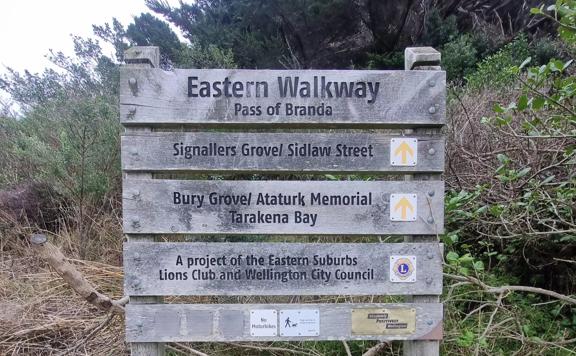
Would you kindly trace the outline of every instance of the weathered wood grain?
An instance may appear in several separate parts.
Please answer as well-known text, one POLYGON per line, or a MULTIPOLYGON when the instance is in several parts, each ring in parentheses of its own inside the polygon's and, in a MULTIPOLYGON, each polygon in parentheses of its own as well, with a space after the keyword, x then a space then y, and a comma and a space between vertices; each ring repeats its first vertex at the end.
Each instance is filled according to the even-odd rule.
MULTIPOLYGON (((384 341, 413 339, 428 340, 437 340, 442 338, 442 328, 443 308, 441 303, 429 304, 345 304, 203 304, 126 305, 126 335, 128 342, 149 342, 246 341, 291 341, 314 340, 380 340, 384 341), (276 309, 278 316, 282 310, 299 309, 311 309, 319 311, 320 334, 316 336, 251 336, 250 331, 250 311, 276 309), (398 308, 405 309, 414 308, 416 312, 416 329, 412 334, 356 335, 352 334, 351 321, 352 310, 365 308, 398 308)), ((285 320, 278 320, 279 324, 285 320)))
POLYGON ((128 243, 124 244, 125 293, 130 296, 157 295, 373 295, 442 294, 442 246, 436 243, 421 244, 375 243, 352 244, 348 243, 329 244, 277 243, 128 243), (390 282, 390 256, 416 256, 415 282, 390 282))
MULTIPOLYGON (((405 53, 405 69, 410 70, 415 69, 416 71, 425 70, 440 70, 441 53, 430 47, 416 47, 414 48, 406 48, 405 53)), ((419 356, 423 355, 430 356, 436 356, 440 354, 440 342, 432 340, 412 341, 408 340, 403 342, 403 356, 419 356)), ((426 303, 436 303, 440 301, 439 296, 433 295, 414 295, 405 297, 405 301, 409 302, 426 303)), ((415 175, 407 175, 405 180, 441 180, 441 174, 417 174, 415 175)), ((422 235, 420 236, 406 236, 405 241, 414 243, 415 242, 434 241, 438 240, 436 236, 430 236, 422 235)), ((407 130, 412 132, 407 132, 407 134, 412 134, 425 131, 428 134, 440 134, 440 130, 435 128, 429 129, 425 129, 407 130)))
POLYGON ((417 166, 392 166, 390 162, 390 139, 399 137, 365 133, 219 133, 200 132, 194 133, 178 133, 156 132, 148 134, 124 135, 122 139, 122 166, 125 171, 187 171, 210 172, 228 171, 243 172, 346 172, 350 173, 397 172, 441 172, 444 168, 444 139, 437 137, 424 136, 418 137, 417 166))
POLYGON ((129 233, 221 234, 268 234, 291 235, 306 234, 357 235, 380 234, 438 234, 443 232, 444 219, 443 208, 444 187, 443 182, 340 181, 195 181, 142 179, 125 182, 123 192, 123 214, 124 232, 129 233), (415 194, 417 203, 415 221, 390 221, 390 193, 415 194), (270 205, 258 204, 258 199, 267 195, 277 197, 282 196, 292 198, 281 205, 270 205), (351 197, 348 203, 359 202, 354 205, 334 204, 346 197, 351 197), (328 205, 318 205, 317 198, 312 205, 312 196, 327 200, 328 205), (175 204, 183 201, 184 197, 189 197, 192 204, 175 204), (214 198, 219 199, 212 205, 214 198))
POLYGON ((169 72, 158 69, 121 67, 120 100, 121 122, 125 125, 157 125, 178 124, 208 126, 255 125, 306 126, 395 127, 440 126, 445 123, 446 80, 444 71, 427 71, 291 70, 273 70, 179 69, 169 72), (331 97, 321 90, 310 89, 311 97, 281 97, 279 78, 290 77, 313 83, 316 76, 318 83, 323 76, 327 82, 365 83, 366 87, 371 83, 373 95, 367 88, 366 97, 337 97, 334 87, 329 87, 331 97), (212 88, 210 97, 190 96, 199 95, 200 89, 196 88, 189 92, 189 78, 199 78, 193 82, 208 81, 212 87, 214 82, 222 82, 227 78, 232 82, 242 83, 241 90, 233 92, 233 85, 229 85, 228 96, 224 96, 224 88, 220 88, 220 96, 213 97, 219 93, 212 88), (293 115, 289 109, 289 105, 319 108, 323 106, 323 115, 318 108, 312 114, 307 108, 303 114, 293 115), (264 88, 260 87, 260 98, 256 91, 255 82, 266 82, 268 95, 264 98, 264 88), (237 109, 243 106, 254 111, 243 113, 237 109), (327 106, 331 108, 331 114, 327 115, 327 106))
MULTIPOLYGON (((160 53, 158 47, 133 47, 125 51, 124 58, 127 66, 132 67, 146 68, 159 66, 160 53)), ((158 343, 132 343, 130 346, 132 356, 157 356, 164 355, 164 344, 158 343)), ((144 297, 134 297, 130 299, 130 303, 134 305, 141 304, 155 304, 162 303, 162 297, 154 296, 148 296, 144 297)), ((124 177, 125 181, 129 181, 134 178, 150 178, 153 176, 149 173, 135 172, 125 172, 124 177)), ((153 241, 155 240, 154 236, 148 235, 132 235, 128 234, 127 239, 132 242, 153 241)), ((128 127, 125 132, 132 133, 137 132, 139 133, 152 131, 150 127, 128 127)))

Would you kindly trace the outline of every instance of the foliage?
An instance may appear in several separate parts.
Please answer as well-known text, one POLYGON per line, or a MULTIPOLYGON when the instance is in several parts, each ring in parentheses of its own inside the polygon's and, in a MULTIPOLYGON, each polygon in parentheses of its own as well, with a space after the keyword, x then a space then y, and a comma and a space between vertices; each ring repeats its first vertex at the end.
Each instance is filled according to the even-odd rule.
POLYGON ((127 28, 125 34, 130 41, 131 45, 144 46, 158 46, 161 54, 161 60, 165 63, 175 62, 182 46, 176 34, 172 31, 167 23, 160 20, 148 13, 144 13, 139 16, 135 17, 132 23, 127 28))
POLYGON ((522 35, 512 42, 506 45, 496 53, 483 60, 479 63, 475 72, 465 77, 467 83, 467 87, 472 90, 477 90, 489 85, 491 87, 496 89, 505 87, 512 84, 515 81, 516 75, 513 68, 522 62, 530 54, 528 41, 526 37, 522 35))
POLYGON ((456 16, 452 15, 444 18, 437 8, 433 8, 429 15, 425 25, 425 30, 421 40, 421 43, 426 46, 430 46, 436 48, 442 48, 445 44, 455 40, 459 35, 456 16))
MULTIPOLYGON (((492 296, 488 286, 519 285, 536 286, 574 295, 576 273, 573 258, 576 247, 575 213, 576 199, 576 179, 574 175, 576 160, 576 79, 573 74, 572 60, 551 59, 546 64, 530 66, 531 58, 518 61, 518 54, 529 56, 526 39, 520 38, 480 64, 477 72, 468 76, 468 95, 477 95, 495 85, 515 94, 512 101, 494 103, 494 114, 482 120, 489 135, 473 139, 485 139, 476 146, 487 149, 475 153, 482 164, 494 168, 490 176, 481 178, 482 183, 471 189, 450 192, 446 198, 446 220, 448 233, 441 238, 448 248, 445 271, 452 275, 465 276, 468 282, 450 285, 445 304, 454 316, 446 321, 458 320, 457 353, 507 354, 512 350, 525 353, 560 354, 574 353, 573 340, 576 336, 576 310, 568 304, 536 294, 503 291, 492 296)), ((575 23, 575 19, 568 20, 556 9, 565 5, 565 15, 576 9, 575 2, 559 1, 544 14, 569 29, 575 23)), ((568 46, 574 46, 574 37, 562 36, 568 46)))
POLYGON ((7 159, 2 163, 5 173, 0 175, 0 187, 4 188, 26 181, 48 182, 72 204, 73 225, 78 229, 80 257, 85 257, 92 233, 89 229, 93 222, 86 217, 107 206, 106 201, 119 190, 120 173, 119 164, 119 144, 120 126, 118 120, 118 70, 112 59, 103 56, 99 45, 94 41, 74 37, 75 57, 69 57, 60 52, 52 54, 49 59, 62 70, 46 70, 43 74, 19 73, 12 70, 0 80, 1 88, 7 91, 21 107, 21 118, 5 118, 0 123, 0 134, 3 138, 0 147, 7 159))
POLYGON ((188 46, 183 46, 180 52, 177 54, 175 62, 182 68, 214 68, 231 69, 236 68, 236 64, 234 60, 232 50, 224 50, 219 48, 214 45, 210 45, 205 48, 200 47, 197 45, 190 45, 188 46))
POLYGON ((396 51, 387 54, 369 53, 367 54, 368 60, 367 65, 367 69, 380 69, 385 70, 400 69, 404 69, 404 53, 400 51, 396 51))
POLYGON ((471 37, 467 35, 462 35, 445 45, 442 51, 443 67, 446 71, 448 80, 453 80, 464 77, 472 72, 477 60, 477 52, 473 45, 471 37))

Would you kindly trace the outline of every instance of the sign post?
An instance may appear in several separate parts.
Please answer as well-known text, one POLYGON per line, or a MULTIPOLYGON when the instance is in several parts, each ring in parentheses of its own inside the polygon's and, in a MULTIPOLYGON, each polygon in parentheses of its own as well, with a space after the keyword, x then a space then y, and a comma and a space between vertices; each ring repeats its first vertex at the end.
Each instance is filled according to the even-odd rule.
MULTIPOLYGON (((158 68, 160 56, 158 47, 135 47, 125 51, 125 56, 126 68, 137 68, 141 69, 158 68)), ((149 343, 151 342, 141 343, 136 342, 131 344, 131 354, 134 356, 157 356, 164 355, 164 345, 161 343, 149 343)), ((157 304, 162 303, 162 297, 154 296, 130 296, 130 304, 134 305, 145 304, 157 304)), ((123 178, 125 182, 130 182, 137 179, 148 179, 152 178, 152 174, 147 172, 134 172, 124 171, 123 178)), ((134 243, 155 241, 154 235, 146 234, 127 234, 127 240, 134 243)), ((152 131, 151 127, 142 126, 138 127, 126 127, 124 131, 128 134, 139 133, 148 133, 152 131)), ((137 90, 138 83, 132 78, 128 78, 128 83, 137 90)))
POLYGON ((214 70, 176 69, 169 73, 158 68, 158 48, 136 47, 126 51, 126 65, 120 69, 120 115, 126 131, 122 138, 123 200, 123 228, 129 239, 124 246, 125 291, 132 299, 126 310, 126 329, 133 355, 163 355, 163 342, 204 341, 405 340, 405 355, 437 355, 442 334, 442 306, 438 297, 442 292, 442 247, 435 238, 444 231, 444 184, 439 178, 444 166, 444 141, 438 129, 445 123, 446 79, 439 67, 416 71, 419 62, 440 63, 433 49, 406 49, 407 71, 249 70, 214 70), (162 296, 199 296, 204 295, 250 296, 329 295, 411 295, 412 299, 398 304, 162 304, 162 296), (155 178, 156 173, 220 174, 225 173, 327 174, 405 175, 405 179, 336 181, 238 180, 183 180, 155 178), (335 235, 344 241, 340 243, 225 243, 155 242, 155 236, 179 235, 335 235), (345 243, 348 235, 408 235, 404 243, 345 243), (251 133, 227 130, 250 128, 251 133), (181 128, 194 128, 195 132, 181 132, 181 128), (228 132, 210 132, 217 127, 228 132), (315 128, 315 133, 301 131, 315 128))
MULTIPOLYGON (((441 53, 430 47, 422 47, 420 48, 406 48, 405 53, 405 70, 409 71, 428 70, 440 70, 441 53)), ((439 340, 422 340, 414 341, 404 341, 403 350, 404 356, 433 355, 439 355, 440 344, 439 340)), ((441 181, 441 173, 429 173, 427 174, 420 174, 406 175, 404 180, 411 181, 441 181)), ((437 235, 434 234, 430 235, 424 235, 406 236, 404 241, 413 243, 420 242, 435 242, 439 249, 440 247, 437 235)), ((425 295, 421 296, 413 295, 405 297, 407 302, 438 303, 440 299, 438 295, 425 295)), ((413 130, 409 129, 405 134, 420 134, 426 132, 432 135, 440 135, 440 129, 435 128, 431 129, 419 129, 413 130)), ((433 82, 427 84, 435 86, 439 83, 433 82)), ((435 108, 432 105, 430 109, 435 108)))

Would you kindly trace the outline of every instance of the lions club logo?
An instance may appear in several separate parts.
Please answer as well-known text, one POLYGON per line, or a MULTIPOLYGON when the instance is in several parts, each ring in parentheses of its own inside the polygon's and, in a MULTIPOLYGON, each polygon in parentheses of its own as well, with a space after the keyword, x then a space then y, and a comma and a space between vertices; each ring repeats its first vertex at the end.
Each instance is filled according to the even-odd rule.
POLYGON ((390 282, 416 282, 416 256, 390 256, 390 282))

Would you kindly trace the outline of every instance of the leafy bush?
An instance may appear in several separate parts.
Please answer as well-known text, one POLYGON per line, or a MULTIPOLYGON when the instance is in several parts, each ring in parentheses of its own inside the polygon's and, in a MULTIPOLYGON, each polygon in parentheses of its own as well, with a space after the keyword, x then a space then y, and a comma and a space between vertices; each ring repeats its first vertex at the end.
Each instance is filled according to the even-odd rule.
POLYGON ((235 68, 237 67, 234 61, 234 56, 232 50, 228 49, 221 49, 214 45, 210 45, 205 48, 198 45, 189 45, 184 47, 176 56, 176 62, 179 68, 185 68, 235 68))
MULTIPOLYGON (((527 42, 520 38, 482 63, 478 73, 468 76, 469 84, 474 90, 465 92, 468 100, 485 100, 487 91, 497 94, 492 114, 482 120, 484 127, 474 126, 469 142, 461 143, 466 159, 477 161, 482 170, 468 171, 462 180, 479 182, 475 187, 459 181, 468 188, 451 191, 446 198, 446 224, 448 233, 442 238, 448 250, 445 271, 455 284, 449 285, 445 303, 453 317, 446 318, 448 326, 459 330, 455 334, 457 354, 509 354, 513 350, 528 354, 572 354, 576 335, 576 311, 573 300, 537 288, 550 289, 558 293, 573 294, 576 281, 576 266, 572 263, 576 244, 575 216, 576 196, 576 178, 574 174, 576 162, 576 79, 573 74, 572 60, 551 60, 543 65, 529 66, 532 59, 526 59, 515 65, 519 53, 527 56, 527 42), (496 91, 493 84, 503 90, 496 91)), ((558 1, 548 12, 540 11, 571 31, 576 23, 576 15, 568 22, 563 14, 576 14, 576 1, 558 1), (562 11, 556 11, 560 7, 568 7, 562 11)), ((466 126, 479 125, 478 120, 465 110, 466 126)), ((576 38, 567 34, 564 38, 568 46, 574 46, 576 38)))
POLYGON ((487 86, 497 89, 511 85, 515 81, 517 76, 513 69, 525 60, 530 54, 529 44, 526 36, 522 35, 512 42, 508 44, 496 53, 486 58, 479 63, 476 71, 466 76, 467 87, 473 90, 477 90, 487 86))
POLYGON ((443 18, 439 10, 433 7, 425 23, 425 29, 421 40, 423 45, 437 48, 441 48, 445 44, 454 40, 459 36, 459 32, 457 24, 457 20, 455 16, 450 16, 443 18))
POLYGON ((464 77, 472 72, 477 61, 477 51, 473 45, 472 38, 468 35, 463 35, 458 37, 454 40, 446 44, 442 52, 442 60, 443 66, 447 73, 447 80, 453 80, 464 77))
POLYGON ((404 53, 400 51, 395 51, 387 54, 370 53, 367 54, 368 58, 367 69, 380 69, 384 70, 399 69, 404 69, 404 53))

